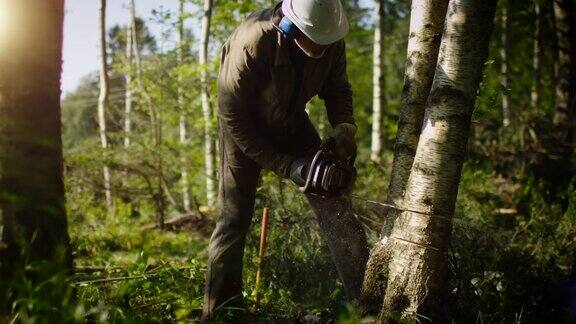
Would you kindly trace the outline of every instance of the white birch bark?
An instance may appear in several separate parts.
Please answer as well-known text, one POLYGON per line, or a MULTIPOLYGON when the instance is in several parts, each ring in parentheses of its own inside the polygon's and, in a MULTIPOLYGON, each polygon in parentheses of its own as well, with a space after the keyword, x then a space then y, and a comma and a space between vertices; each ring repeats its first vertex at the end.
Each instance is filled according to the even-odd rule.
MULTIPOLYGON (((184 91, 182 85, 182 79, 179 75, 178 80, 177 96, 178 106, 180 112, 179 121, 179 139, 183 152, 181 152, 181 186, 183 207, 186 212, 190 212, 190 200, 188 176, 188 171, 187 167, 188 163, 187 156, 187 145, 188 141, 186 119, 185 108, 184 91)), ((184 0, 180 0, 179 3, 178 39, 177 58, 178 65, 181 66, 184 62, 184 48, 185 44, 184 33, 184 0)))
POLYGON ((542 57, 541 36, 542 20, 541 7, 540 0, 534 0, 534 12, 533 55, 533 83, 531 91, 531 107, 535 109, 539 109, 540 103, 541 81, 541 65, 542 57))
POLYGON ((509 89, 510 85, 509 64, 509 39, 508 32, 509 28, 508 15, 508 3, 504 1, 501 8, 501 46, 500 50, 501 62, 501 72, 500 76, 502 89, 502 104, 503 122, 503 126, 508 126, 510 123, 510 104, 509 89))
MULTIPOLYGON (((100 0, 99 5, 99 32, 100 54, 100 90, 98 102, 98 117, 99 131, 102 148, 105 156, 108 149, 108 144, 106 132, 106 120, 105 115, 109 108, 109 83, 106 44, 106 0, 100 0)), ((110 171, 106 163, 103 167, 103 181, 105 193, 106 205, 109 211, 112 207, 111 178, 110 171)))
POLYGON ((403 195, 413 161, 422 125, 425 107, 434 75, 446 12, 448 0, 413 0, 411 10, 410 27, 404 85, 401 100, 401 110, 398 125, 398 132, 394 150, 394 158, 388 196, 388 202, 399 204, 403 195))
MULTIPOLYGON (((411 7, 410 29, 407 53, 407 59, 401 103, 401 108, 396 142, 394 149, 394 157, 388 193, 387 202, 393 204, 400 205, 408 179, 418 143, 426 103, 434 75, 446 12, 449 0, 413 0, 411 7)), ((365 276, 364 289, 365 297, 369 299, 382 299, 386 283, 386 277, 388 257, 388 251, 385 243, 391 227, 391 222, 385 222, 381 234, 383 239, 372 249, 365 276)), ((393 220, 396 214, 394 210, 390 210, 384 220, 393 220)))
MULTIPOLYGON (((130 17, 126 32, 127 32, 126 49, 126 65, 127 67, 125 77, 126 82, 125 97, 125 109, 124 132, 124 147, 127 148, 130 146, 131 138, 131 115, 133 99, 132 98, 132 82, 132 66, 133 40, 132 21, 135 19, 132 15, 133 11, 131 7, 130 7, 129 12, 130 17)), ((134 4, 131 1, 130 5, 134 4)))
POLYGON ((449 6, 433 83, 426 109, 423 126, 403 203, 403 210, 396 220, 389 241, 391 256, 386 294, 381 316, 395 315, 403 317, 424 318, 440 323, 447 322, 442 313, 447 266, 445 256, 451 229, 451 221, 454 211, 462 165, 464 160, 474 104, 482 74, 482 69, 488 53, 488 45, 491 32, 496 4, 496 0, 451 0, 449 6))
POLYGON ((201 98, 204 123, 204 130, 205 140, 204 142, 205 156, 206 193, 208 206, 214 206, 216 194, 215 191, 215 160, 214 141, 212 129, 212 110, 210 102, 210 98, 207 69, 208 55, 208 48, 210 32, 210 27, 212 11, 212 0, 204 0, 203 14, 199 55, 199 63, 201 67, 201 98))
POLYGON ((376 163, 381 163, 382 143, 382 112, 384 100, 383 93, 385 82, 383 73, 383 43, 384 21, 384 14, 385 0, 375 0, 375 27, 374 34, 373 57, 373 108, 372 123, 371 146, 371 160, 376 163))

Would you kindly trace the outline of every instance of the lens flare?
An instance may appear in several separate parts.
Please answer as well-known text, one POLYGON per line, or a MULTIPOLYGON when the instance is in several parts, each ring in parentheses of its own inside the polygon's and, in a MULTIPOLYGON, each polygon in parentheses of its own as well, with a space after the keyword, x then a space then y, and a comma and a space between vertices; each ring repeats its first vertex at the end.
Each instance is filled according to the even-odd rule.
POLYGON ((18 37, 18 24, 22 19, 22 13, 18 9, 17 1, 9 0, 0 0, 0 54, 6 49, 8 45, 18 37))
MULTIPOLYGON (((8 41, 11 33, 10 30, 10 25, 11 21, 9 12, 10 10, 9 0, 0 0, 0 45, 5 45, 8 41)), ((0 51, 2 50, 0 47, 0 51)))

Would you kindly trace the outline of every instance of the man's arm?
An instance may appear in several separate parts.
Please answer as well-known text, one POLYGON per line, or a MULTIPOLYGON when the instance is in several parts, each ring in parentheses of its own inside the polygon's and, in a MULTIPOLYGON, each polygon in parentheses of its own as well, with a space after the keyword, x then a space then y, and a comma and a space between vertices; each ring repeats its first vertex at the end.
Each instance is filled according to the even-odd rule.
POLYGON ((257 91, 262 81, 261 76, 265 73, 263 62, 256 61, 253 54, 246 48, 239 46, 231 46, 227 44, 224 48, 218 82, 219 121, 223 131, 231 136, 237 145, 245 155, 256 162, 263 168, 271 170, 283 178, 289 177, 289 169, 293 158, 289 155, 282 153, 258 131, 258 127, 251 108, 257 95, 257 91))
POLYGON ((352 92, 350 82, 349 84, 346 68, 346 59, 345 42, 342 40, 333 46, 335 46, 336 57, 330 73, 319 94, 319 97, 324 100, 327 111, 328 118, 332 126, 335 127, 340 124, 346 123, 355 125, 353 114, 352 92))

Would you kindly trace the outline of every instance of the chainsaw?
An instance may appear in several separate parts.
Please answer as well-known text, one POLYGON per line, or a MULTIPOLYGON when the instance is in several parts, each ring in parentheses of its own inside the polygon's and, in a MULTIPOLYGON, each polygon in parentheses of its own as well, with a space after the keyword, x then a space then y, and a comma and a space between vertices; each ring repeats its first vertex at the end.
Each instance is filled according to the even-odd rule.
POLYGON ((338 156, 335 152, 335 140, 329 140, 322 144, 320 148, 311 160, 302 160, 298 163, 291 175, 292 178, 302 192, 326 198, 339 198, 346 194, 346 191, 350 189, 356 177, 356 170, 354 166, 355 157, 344 159, 338 156))

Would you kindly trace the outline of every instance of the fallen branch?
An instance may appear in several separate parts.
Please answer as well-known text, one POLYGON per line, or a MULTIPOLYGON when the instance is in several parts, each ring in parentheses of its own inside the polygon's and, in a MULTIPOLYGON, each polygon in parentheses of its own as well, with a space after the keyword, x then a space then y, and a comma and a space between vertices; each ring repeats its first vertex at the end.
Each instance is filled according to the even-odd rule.
POLYGON ((135 276, 119 277, 111 278, 99 279, 84 281, 77 282, 72 285, 77 286, 85 286, 93 284, 99 284, 112 282, 123 281, 131 280, 136 279, 145 279, 155 277, 159 275, 157 274, 147 274, 143 275, 135 276))

